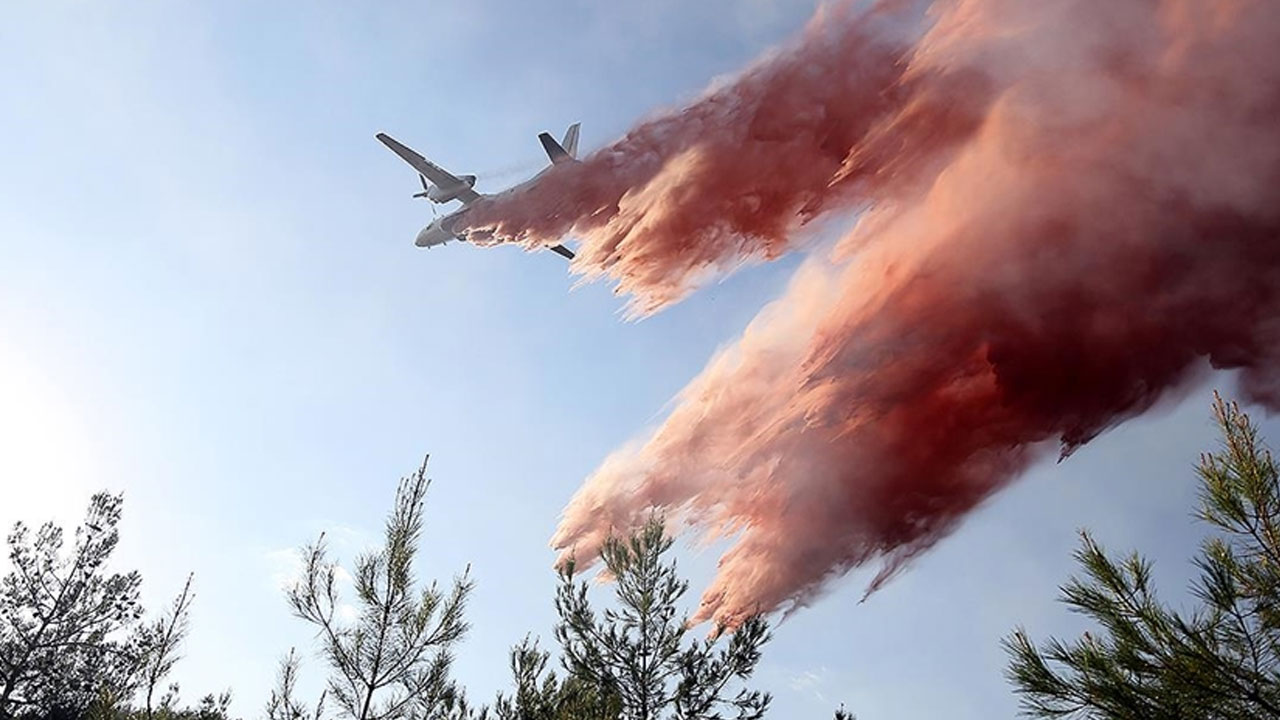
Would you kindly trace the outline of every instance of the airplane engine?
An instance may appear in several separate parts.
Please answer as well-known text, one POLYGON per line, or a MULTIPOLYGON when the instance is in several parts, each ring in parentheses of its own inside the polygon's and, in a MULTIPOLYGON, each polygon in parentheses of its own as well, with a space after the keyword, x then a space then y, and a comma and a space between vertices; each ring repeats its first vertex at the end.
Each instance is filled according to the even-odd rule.
POLYGON ((426 195, 430 200, 436 203, 444 203, 453 200, 457 195, 457 188, 444 188, 437 186, 431 186, 426 195))
POLYGON ((451 201, 457 198, 463 189, 474 187, 477 179, 476 175, 465 175, 458 178, 462 181, 459 185, 444 187, 431 185, 425 194, 432 202, 443 203, 451 201))

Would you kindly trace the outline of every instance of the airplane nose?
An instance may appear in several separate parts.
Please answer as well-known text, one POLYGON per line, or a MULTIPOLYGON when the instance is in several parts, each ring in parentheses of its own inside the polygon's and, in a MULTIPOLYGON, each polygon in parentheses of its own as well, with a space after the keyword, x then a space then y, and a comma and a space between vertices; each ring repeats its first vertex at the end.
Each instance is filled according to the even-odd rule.
POLYGON ((415 239, 415 246, 420 247, 427 247, 429 243, 428 236, 432 228, 429 226, 422 229, 417 235, 415 239))

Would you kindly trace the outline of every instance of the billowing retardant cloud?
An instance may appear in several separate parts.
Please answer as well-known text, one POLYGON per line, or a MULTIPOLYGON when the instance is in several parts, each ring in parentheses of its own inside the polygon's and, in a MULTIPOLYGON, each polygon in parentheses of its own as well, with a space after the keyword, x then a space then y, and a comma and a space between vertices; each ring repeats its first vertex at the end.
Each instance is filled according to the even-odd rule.
POLYGON ((527 190, 479 202, 468 211, 466 234, 477 244, 504 242, 534 246, 553 244, 569 233, 582 240, 574 270, 590 278, 610 278, 632 299, 632 312, 647 315, 681 298, 701 281, 734 268, 747 259, 772 259, 794 247, 797 228, 841 190, 832 183, 849 159, 849 150, 866 138, 874 125, 899 110, 904 99, 901 62, 913 27, 891 13, 859 16, 842 4, 824 9, 808 26, 797 43, 762 60, 735 79, 710 90, 691 107, 641 123, 621 139, 589 155, 580 163, 555 166, 527 190))
POLYGON ((552 544, 586 560, 610 533, 631 530, 655 510, 710 536, 733 538, 696 618, 731 624, 748 612, 800 607, 832 579, 862 565, 878 568, 869 593, 955 528, 965 515, 1040 458, 1062 456, 1214 367, 1239 369, 1247 398, 1280 409, 1280 2, 1272 0, 1039 0, 937 0, 924 13, 912 2, 883 3, 865 14, 837 5, 822 10, 799 39, 682 111, 647 122, 577 166, 560 166, 532 191, 478 208, 478 237, 538 244, 572 233, 584 241, 576 270, 613 279, 644 314, 677 300, 709 275, 794 249, 803 223, 826 212, 862 212, 857 225, 832 251, 812 254, 784 294, 682 391, 671 414, 654 432, 609 456, 570 502, 552 544))

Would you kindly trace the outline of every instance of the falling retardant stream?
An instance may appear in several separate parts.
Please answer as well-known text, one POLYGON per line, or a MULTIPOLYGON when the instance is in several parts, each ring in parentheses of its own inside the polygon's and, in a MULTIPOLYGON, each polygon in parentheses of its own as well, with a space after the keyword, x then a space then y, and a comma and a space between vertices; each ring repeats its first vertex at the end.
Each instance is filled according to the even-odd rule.
POLYGON ((528 191, 475 205, 467 231, 475 242, 547 245, 569 234, 582 242, 574 271, 614 282, 637 317, 659 311, 718 275, 795 250, 810 253, 787 290, 683 390, 661 426, 608 457, 573 498, 552 541, 563 553, 591 559, 609 533, 634 529, 656 509, 693 531, 732 539, 695 618, 732 625, 749 611, 798 608, 835 578, 863 565, 877 568, 869 593, 956 528, 967 514, 1041 458, 1061 456, 1199 378, 1211 367, 1238 369, 1246 399, 1280 409, 1280 2, 1273 0, 937 0, 933 3, 899 0, 871 5, 836 2, 823 6, 799 36, 680 110, 649 120, 577 164, 557 166, 528 191), (805 223, 828 214, 854 214, 858 223, 830 249, 806 246, 805 223))

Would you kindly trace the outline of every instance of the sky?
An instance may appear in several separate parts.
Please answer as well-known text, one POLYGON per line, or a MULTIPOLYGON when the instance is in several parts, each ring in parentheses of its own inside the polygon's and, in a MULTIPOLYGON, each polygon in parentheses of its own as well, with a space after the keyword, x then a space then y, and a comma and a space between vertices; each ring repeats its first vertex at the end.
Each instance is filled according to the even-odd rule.
MULTIPOLYGON (((477 584, 470 608, 471 633, 457 652, 456 677, 479 700, 508 687, 507 650, 528 633, 551 639, 554 554, 546 545, 566 500, 610 451, 660 420, 673 395, 785 285, 800 257, 749 269, 654 317, 628 323, 608 285, 575 286, 556 255, 453 245, 424 252, 411 241, 431 217, 411 170, 372 138, 384 130, 453 171, 480 175, 480 191, 495 191, 537 172, 546 162, 535 135, 582 121, 584 151, 611 141, 639 119, 679 105, 795 32, 814 11, 813 0, 656 0, 644 3, 463 1, 307 4, 215 3, 87 4, 53 1, 0 7, 0 495, 0 524, 76 521, 96 489, 126 494, 117 568, 141 570, 145 602, 158 609, 195 573, 192 631, 175 675, 188 700, 231 687, 237 716, 259 717, 280 657, 293 645, 305 653, 308 687, 317 688, 321 669, 308 627, 290 616, 279 586, 294 569, 294 549, 326 530, 345 560, 376 542, 398 479, 432 455, 422 576, 446 580, 469 564, 477 584)), ((1166 597, 1181 599, 1200 530, 1193 522, 1195 459, 1216 440, 1209 413, 1210 389, 1233 390, 1230 375, 1209 375, 1192 391, 1100 438, 1060 464, 1039 465, 881 592, 858 605, 867 576, 855 574, 777 627, 755 682, 775 695, 773 718, 827 717, 842 702, 863 718, 1011 718, 1017 703, 1004 679, 1000 639, 1021 624, 1037 637, 1078 632, 1083 625, 1054 600, 1082 526, 1118 552, 1138 548, 1152 556, 1166 597)), ((697 594, 713 574, 716 551, 680 544, 677 555, 697 594)))

